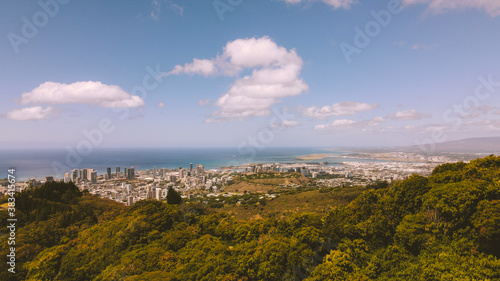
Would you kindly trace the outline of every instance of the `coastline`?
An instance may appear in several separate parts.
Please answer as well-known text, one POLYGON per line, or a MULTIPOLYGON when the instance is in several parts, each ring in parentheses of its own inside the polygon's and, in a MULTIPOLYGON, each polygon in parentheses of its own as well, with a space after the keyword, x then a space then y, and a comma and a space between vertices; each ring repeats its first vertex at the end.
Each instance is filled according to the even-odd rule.
POLYGON ((309 155, 298 156, 300 157, 296 157, 293 159, 302 160, 318 160, 330 157, 330 154, 307 154, 309 155))

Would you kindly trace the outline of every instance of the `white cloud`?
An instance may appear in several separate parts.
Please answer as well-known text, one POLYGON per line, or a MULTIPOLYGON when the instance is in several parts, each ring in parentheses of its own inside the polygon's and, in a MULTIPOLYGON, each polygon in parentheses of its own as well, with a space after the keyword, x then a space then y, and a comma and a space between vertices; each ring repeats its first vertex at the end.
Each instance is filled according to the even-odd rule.
POLYGON ((77 82, 70 84, 65 84, 53 82, 45 82, 38 87, 27 93, 23 93, 21 99, 21 104, 59 104, 82 103, 108 108, 132 107, 136 107, 144 105, 144 101, 138 96, 134 96, 129 94, 116 85, 106 85, 100 82, 89 81, 85 82, 77 82))
POLYGON ((432 115, 421 113, 413 109, 409 110, 403 111, 396 112, 396 113, 389 116, 391 119, 396 120, 419 120, 424 118, 428 118, 432 117, 432 115))
MULTIPOLYGON (((331 6, 335 9, 341 8, 346 9, 350 9, 351 6, 357 2, 354 0, 318 0, 326 4, 331 6)), ((317 0, 282 0, 285 2, 289 4, 296 4, 306 2, 314 2, 317 0)))
POLYGON ((34 106, 36 107, 31 107, 19 109, 17 109, 10 111, 6 114, 6 118, 14 120, 24 121, 31 120, 38 120, 47 118, 50 114, 54 112, 54 109, 51 107, 44 108, 40 106, 34 106))
POLYGON ((313 128, 316 130, 326 130, 343 129, 350 128, 354 125, 359 123, 358 122, 353 120, 345 119, 338 119, 340 120, 336 120, 328 124, 323 124, 317 125, 313 128))
POLYGON ((207 76, 216 74, 217 71, 215 63, 211 60, 202 59, 202 60, 194 58, 192 63, 187 63, 183 66, 179 65, 176 65, 173 70, 168 73, 160 75, 162 76, 182 74, 195 74, 207 76))
POLYGON ((496 119, 483 119, 485 120, 471 121, 466 123, 465 126, 468 127, 472 129, 479 129, 489 131, 496 131, 500 130, 500 120, 496 119))
POLYGON ((288 50, 272 41, 269 37, 238 39, 227 43, 222 54, 213 59, 194 59, 192 63, 175 66, 173 70, 162 75, 187 74, 235 76, 246 69, 252 70, 250 74, 235 80, 227 92, 214 103, 219 109, 211 114, 206 122, 226 121, 236 119, 242 119, 254 116, 266 116, 270 114, 270 109, 272 105, 279 102, 282 98, 299 95, 308 90, 308 85, 299 77, 303 62, 294 49, 288 50))
POLYGON ((459 9, 474 8, 486 11, 489 14, 493 17, 500 15, 500 1, 496 0, 402 0, 403 5, 407 6, 415 4, 428 4, 427 11, 434 13, 442 13, 450 10, 459 9))
POLYGON ((366 123, 370 126, 374 126, 372 127, 380 126, 384 121, 385 123, 386 119, 382 117, 376 117, 371 120, 366 121, 366 123))
POLYGON ((340 103, 335 103, 331 106, 324 106, 320 108, 315 106, 304 108, 300 106, 298 109, 302 114, 304 116, 310 117, 314 117, 319 119, 323 119, 330 116, 337 116, 354 115, 362 111, 367 111, 372 110, 378 107, 377 103, 372 104, 355 102, 342 102, 340 103))
POLYGON ((344 130, 351 129, 360 129, 363 131, 369 131, 374 130, 369 127, 376 127, 387 121, 384 117, 376 117, 368 120, 357 121, 346 119, 342 119, 336 120, 328 124, 321 124, 314 127, 315 130, 340 130, 340 129, 344 130))

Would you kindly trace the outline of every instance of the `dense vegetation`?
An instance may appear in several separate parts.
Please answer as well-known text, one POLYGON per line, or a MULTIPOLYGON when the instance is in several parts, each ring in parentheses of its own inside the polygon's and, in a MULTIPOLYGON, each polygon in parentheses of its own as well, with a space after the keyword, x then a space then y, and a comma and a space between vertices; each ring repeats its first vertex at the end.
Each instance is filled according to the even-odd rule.
MULTIPOLYGON (((15 275, 8 272, 5 262, 0 264, 0 280, 291 280, 295 278, 309 280, 500 280, 500 157, 491 156, 468 163, 445 164, 436 168, 430 177, 413 176, 406 180, 389 185, 382 183, 373 185, 345 206, 336 207, 325 215, 318 213, 301 213, 249 220, 238 220, 226 213, 213 211, 204 204, 193 202, 178 202, 140 201, 130 208, 80 193, 73 184, 52 183, 16 195, 18 218, 24 225, 17 229, 17 249, 18 267, 15 275)), ((7 243, 1 243, 0 248, 4 258, 7 252, 7 243)), ((6 211, 0 211, 2 221, 6 219, 6 211)), ((2 241, 6 241, 6 230, 2 229, 2 241)))

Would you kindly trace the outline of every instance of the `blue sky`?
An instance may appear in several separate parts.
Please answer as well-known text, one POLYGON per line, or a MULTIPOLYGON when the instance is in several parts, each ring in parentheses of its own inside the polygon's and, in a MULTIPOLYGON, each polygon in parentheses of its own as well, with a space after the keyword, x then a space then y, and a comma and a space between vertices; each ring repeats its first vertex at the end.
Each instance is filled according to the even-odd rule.
POLYGON ((176 0, 126 1, 6 0, 0 4, 0 86, 0 125, 2 129, 1 145, 5 148, 59 147, 76 146, 86 140, 99 147, 156 147, 331 146, 366 146, 411 145, 472 137, 495 136, 500 135, 500 36, 500 2, 492 0, 413 0, 391 1, 337 0, 184 1, 176 0))

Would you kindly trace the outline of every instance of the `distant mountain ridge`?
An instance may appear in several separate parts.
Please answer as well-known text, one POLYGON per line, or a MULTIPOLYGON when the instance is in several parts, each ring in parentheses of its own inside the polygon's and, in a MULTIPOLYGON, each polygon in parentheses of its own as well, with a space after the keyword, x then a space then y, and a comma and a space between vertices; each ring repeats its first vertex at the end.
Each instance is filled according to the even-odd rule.
MULTIPOLYGON (((469 138, 460 140, 443 142, 441 143, 435 143, 435 152, 466 152, 489 153, 500 153, 500 137, 484 137, 482 138, 469 138)), ((409 149, 416 152, 418 151, 422 151, 422 147, 416 145, 414 146, 406 147, 409 149)), ((425 147, 430 148, 430 144, 425 147)))
POLYGON ((480 138, 470 138, 464 139, 431 144, 407 146, 377 147, 364 147, 338 148, 336 149, 356 152, 371 153, 403 152, 414 153, 467 153, 481 153, 500 154, 500 137, 482 137, 480 138))

